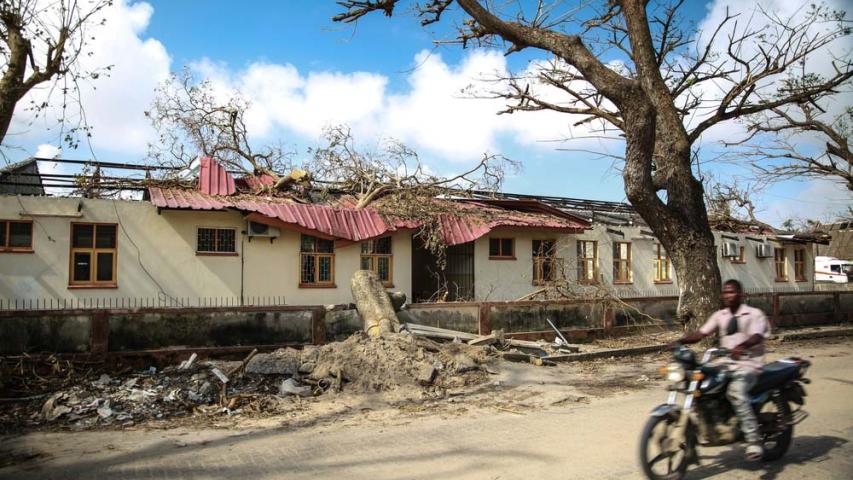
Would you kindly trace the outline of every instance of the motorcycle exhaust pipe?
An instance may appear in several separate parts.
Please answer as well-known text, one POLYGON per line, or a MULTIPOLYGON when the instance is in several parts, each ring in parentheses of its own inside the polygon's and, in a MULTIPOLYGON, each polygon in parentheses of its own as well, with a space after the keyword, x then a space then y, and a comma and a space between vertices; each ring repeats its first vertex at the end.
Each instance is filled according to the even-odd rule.
POLYGON ((791 414, 791 419, 788 423, 789 426, 793 426, 799 424, 809 416, 808 412, 801 410, 797 410, 791 414))

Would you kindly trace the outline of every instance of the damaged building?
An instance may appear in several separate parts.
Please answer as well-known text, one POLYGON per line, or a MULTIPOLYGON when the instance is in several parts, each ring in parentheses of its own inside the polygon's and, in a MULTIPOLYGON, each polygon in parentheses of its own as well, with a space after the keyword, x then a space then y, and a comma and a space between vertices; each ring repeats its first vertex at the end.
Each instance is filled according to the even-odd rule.
MULTIPOLYGON (((119 305, 141 298, 167 299, 175 304, 198 305, 215 298, 246 305, 252 302, 314 305, 351 303, 350 278, 359 269, 374 270, 387 288, 403 292, 415 302, 446 301, 509 301, 528 298, 558 282, 606 288, 623 296, 677 296, 677 279, 664 249, 628 204, 549 197, 500 194, 434 199, 445 206, 435 229, 446 249, 440 254, 424 246, 422 225, 410 219, 389 217, 371 208, 355 209, 344 201, 305 203, 252 191, 251 179, 237 178, 214 161, 206 158, 192 186, 148 183, 136 197, 100 198, 84 191, 82 196, 49 196, 12 191, 0 197, 0 298, 7 302, 34 300, 38 301, 97 300, 119 305)), ((716 232, 722 277, 740 279, 749 290, 813 291, 813 245, 803 239, 779 237, 764 231, 716 232)))

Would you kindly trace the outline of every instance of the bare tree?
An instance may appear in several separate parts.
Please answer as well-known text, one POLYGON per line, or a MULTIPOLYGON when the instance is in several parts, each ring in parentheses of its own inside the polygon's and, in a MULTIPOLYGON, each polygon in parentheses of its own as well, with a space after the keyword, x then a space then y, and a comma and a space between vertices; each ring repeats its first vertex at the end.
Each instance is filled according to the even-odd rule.
MULTIPOLYGON (((827 91, 806 100, 768 110, 747 119, 749 135, 741 141, 728 143, 729 146, 743 146, 734 154, 754 157, 752 165, 758 176, 766 181, 777 181, 795 177, 810 177, 832 179, 846 185, 848 190, 853 191, 853 152, 850 145, 853 132, 853 107, 847 106, 839 113, 833 113, 831 104, 843 100, 838 93, 843 89, 849 92, 850 81, 837 90, 827 91)), ((825 81, 820 75, 808 73, 793 81, 786 82, 785 91, 797 91, 825 81)))
POLYGON ((219 97, 209 81, 196 81, 186 68, 181 74, 174 74, 160 86, 151 109, 146 114, 159 134, 159 142, 149 145, 149 156, 155 163, 173 166, 187 166, 199 155, 213 157, 227 168, 249 176, 269 176, 275 181, 262 183, 270 191, 286 190, 298 181, 312 186, 298 193, 307 197, 330 194, 354 196, 357 208, 364 208, 389 195, 394 197, 394 207, 385 209, 400 216, 412 217, 415 212, 428 207, 430 202, 423 201, 444 194, 464 195, 473 190, 499 190, 507 167, 514 167, 515 163, 501 156, 486 155, 473 167, 461 173, 447 177, 431 173, 426 169, 415 151, 398 141, 387 138, 376 152, 358 148, 350 129, 345 126, 328 127, 324 133, 325 146, 309 150, 311 158, 295 171, 289 153, 276 146, 254 147, 245 120, 250 104, 236 92, 220 92, 219 97))
POLYGON ((324 136, 328 143, 323 147, 312 150, 313 158, 306 166, 318 183, 327 189, 350 194, 356 198, 356 208, 363 208, 388 195, 394 196, 397 213, 404 216, 407 210, 400 200, 401 195, 408 197, 417 205, 441 195, 468 196, 474 191, 499 191, 507 169, 515 171, 517 163, 502 156, 485 154, 476 165, 460 173, 449 176, 443 176, 430 172, 421 161, 416 151, 393 139, 383 140, 380 150, 372 151, 357 148, 351 130, 345 126, 335 126, 326 129, 324 136))
POLYGON ((728 231, 753 230, 765 233, 773 233, 776 228, 759 220, 756 214, 756 207, 752 197, 759 189, 752 185, 740 186, 737 181, 724 183, 709 177, 706 181, 705 190, 709 221, 713 229, 728 231))
MULTIPOLYGON (((50 96, 56 91, 62 96, 60 121, 64 123, 69 96, 77 93, 77 81, 88 78, 95 79, 104 71, 84 71, 79 68, 78 60, 87 53, 87 46, 93 37, 88 27, 105 22, 99 14, 112 4, 112 0, 3 0, 0 4, 0 89, 0 142, 4 143, 17 105, 29 93, 39 86, 54 84, 46 98, 38 101, 32 100, 28 107, 37 116, 50 105, 50 96)), ((80 126, 70 128, 64 140, 72 146, 76 145, 74 133, 80 126)), ((108 65, 102 70, 110 70, 108 65)))
POLYGON ((158 143, 149 144, 149 157, 158 164, 176 166, 188 166, 198 155, 214 157, 228 169, 240 171, 247 175, 258 176, 268 175, 275 179, 275 189, 286 177, 280 173, 289 169, 289 155, 280 146, 265 146, 257 149, 251 144, 245 118, 250 103, 237 93, 230 94, 227 99, 218 98, 210 81, 197 81, 187 68, 180 73, 172 75, 159 86, 151 109, 145 113, 158 133, 158 143))
MULTIPOLYGON (((723 122, 802 102, 838 87, 853 76, 850 58, 834 59, 835 75, 787 93, 778 87, 779 81, 793 75, 795 67, 851 32, 843 12, 832 11, 822 6, 809 6, 795 18, 779 18, 775 13, 759 10, 748 20, 730 13, 701 41, 691 34, 678 15, 684 0, 665 5, 647 0, 613 0, 605 2, 578 2, 574 9, 565 2, 536 2, 531 10, 517 2, 501 2, 502 8, 476 0, 429 0, 415 7, 425 25, 443 20, 454 5, 461 8, 457 44, 502 45, 508 54, 531 48, 553 55, 552 68, 544 68, 536 80, 562 93, 556 101, 548 97, 527 78, 512 78, 502 96, 508 101, 506 112, 552 110, 622 131, 625 139, 625 164, 622 173, 627 197, 667 250, 677 272, 680 291, 679 317, 693 327, 717 309, 721 280, 701 182, 694 173, 691 150, 705 132, 723 122), (607 49, 622 61, 605 63, 602 59, 607 49), (756 17, 767 23, 759 27, 756 17)), ((390 16, 402 0, 339 1, 346 10, 333 18, 337 22, 352 22, 377 9, 390 16)))

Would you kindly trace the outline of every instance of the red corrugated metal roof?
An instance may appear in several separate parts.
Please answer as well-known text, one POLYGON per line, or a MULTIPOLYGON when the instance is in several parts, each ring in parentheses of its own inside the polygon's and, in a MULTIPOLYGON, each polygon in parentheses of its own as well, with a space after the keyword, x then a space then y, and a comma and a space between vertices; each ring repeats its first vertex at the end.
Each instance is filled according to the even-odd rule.
MULTIPOLYGON (((325 205, 292 203, 282 199, 263 198, 258 196, 235 196, 229 197, 208 195, 196 191, 166 188, 150 187, 149 192, 151 203, 160 208, 203 210, 221 210, 230 208, 257 213, 282 222, 333 237, 355 241, 370 239, 401 228, 418 228, 418 224, 410 220, 386 220, 373 209, 333 208, 325 205)), ((460 215, 441 215, 440 228, 443 239, 449 246, 476 240, 495 228, 506 227, 546 229, 568 232, 581 232, 590 225, 579 221, 538 213, 521 212, 501 209, 483 203, 467 202, 453 204, 460 211, 460 215), (489 211, 492 215, 483 216, 465 215, 465 210, 482 212, 489 211)))
POLYGON ((198 189, 200 192, 211 195, 233 195, 236 191, 235 182, 233 176, 227 172, 224 167, 210 157, 203 157, 201 160, 198 189))
POLYGON ((227 197, 207 195, 196 191, 166 188, 150 187, 149 192, 151 203, 161 208, 201 210, 221 210, 229 208, 258 213, 302 228, 319 232, 329 236, 355 241, 359 241, 375 237, 396 229, 396 225, 388 225, 377 212, 369 209, 356 210, 350 209, 337 209, 322 205, 289 203, 285 201, 251 196, 227 197))

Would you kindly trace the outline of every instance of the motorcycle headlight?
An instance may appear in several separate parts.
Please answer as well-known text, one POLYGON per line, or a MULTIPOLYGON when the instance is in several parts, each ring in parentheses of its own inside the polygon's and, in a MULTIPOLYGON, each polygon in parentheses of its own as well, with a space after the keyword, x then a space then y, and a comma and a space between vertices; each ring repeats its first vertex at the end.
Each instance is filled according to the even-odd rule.
POLYGON ((668 381, 675 382, 682 382, 685 378, 685 371, 683 367, 678 363, 669 363, 666 368, 666 377, 668 381))

